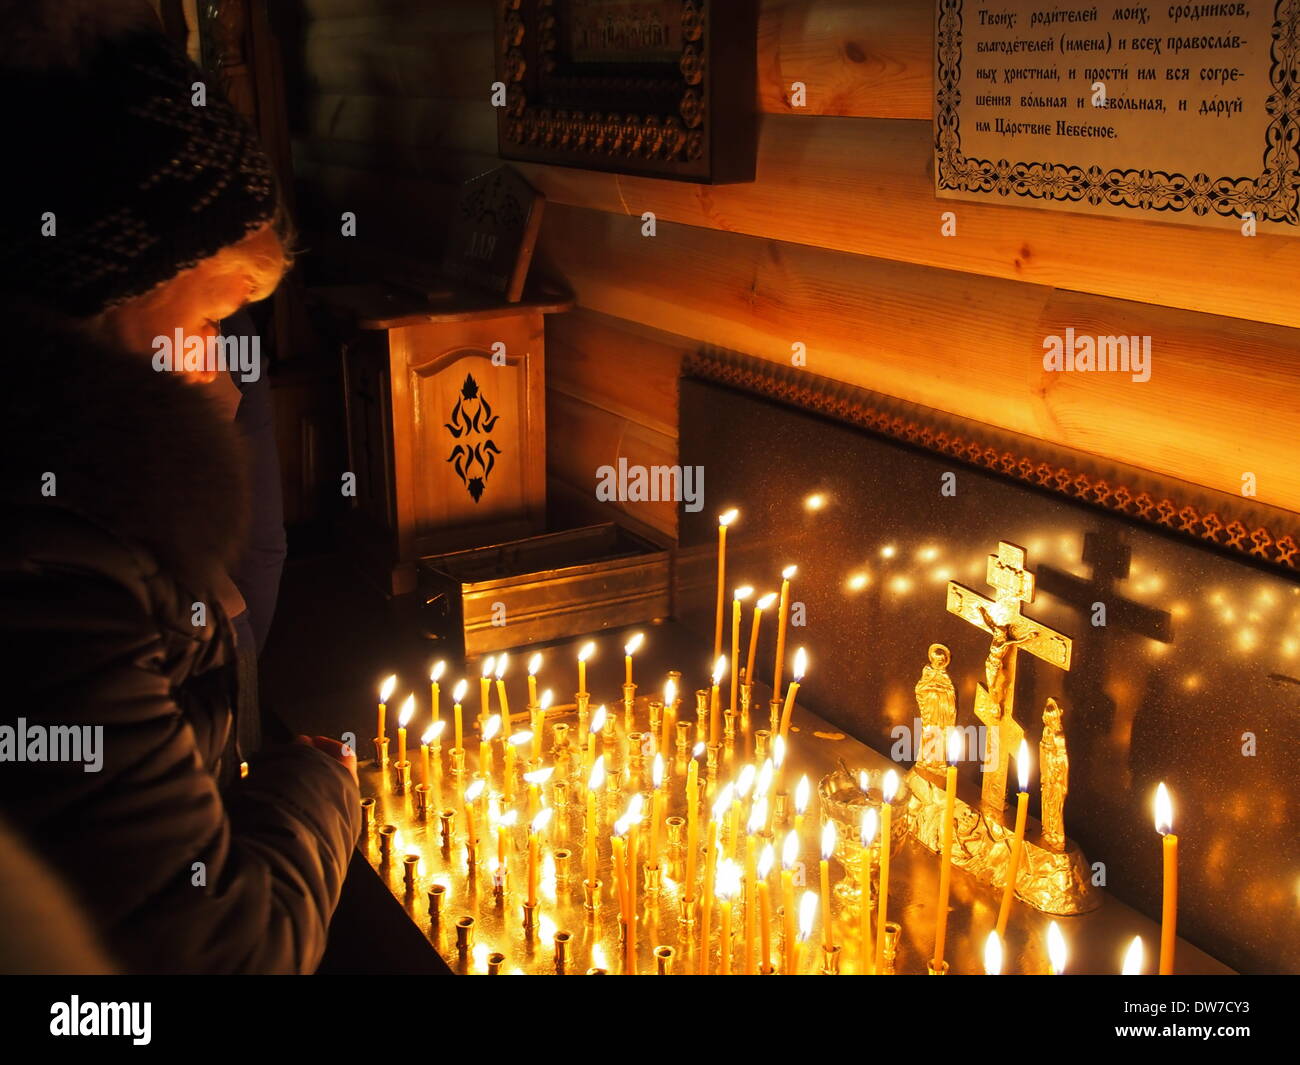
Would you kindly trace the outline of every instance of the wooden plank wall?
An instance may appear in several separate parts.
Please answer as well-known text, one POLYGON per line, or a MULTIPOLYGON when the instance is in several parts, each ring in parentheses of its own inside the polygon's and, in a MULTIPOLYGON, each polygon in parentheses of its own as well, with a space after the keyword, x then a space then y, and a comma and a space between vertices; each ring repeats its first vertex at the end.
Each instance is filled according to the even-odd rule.
MULTIPOLYGON (((931 189, 932 0, 761 0, 757 97, 763 114, 756 182, 712 187, 536 165, 520 166, 549 199, 539 253, 575 287, 581 309, 548 325, 549 472, 555 489, 590 499, 596 468, 606 462, 672 462, 676 441, 675 378, 682 354, 708 344, 788 363, 794 343, 806 345, 810 371, 1233 493, 1254 473, 1260 500, 1300 512, 1300 475, 1295 438, 1300 419, 1300 239, 938 200, 931 189), (1079 333, 1151 335, 1153 376, 1143 385, 1116 374, 1044 374, 1042 339, 1072 326, 1079 333), (957 235, 940 234, 944 210, 956 212, 957 235), (792 83, 806 86, 807 106, 790 107, 792 83), (640 235, 645 211, 656 215, 656 236, 640 235)), ((408 0, 303 0, 304 118, 295 149, 305 188, 322 203, 364 200, 407 251, 450 184, 495 163, 495 116, 487 101, 492 75, 491 0, 450 0, 435 6, 408 0)), ((671 537, 675 530, 672 506, 628 503, 626 513, 639 526, 671 537)))

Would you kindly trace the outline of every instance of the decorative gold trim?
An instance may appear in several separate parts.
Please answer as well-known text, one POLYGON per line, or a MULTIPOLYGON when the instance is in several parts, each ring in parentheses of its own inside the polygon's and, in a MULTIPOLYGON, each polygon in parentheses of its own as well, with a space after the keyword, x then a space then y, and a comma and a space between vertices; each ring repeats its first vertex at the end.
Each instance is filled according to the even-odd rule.
POLYGON ((681 373, 761 395, 995 472, 1039 488, 1212 544, 1229 552, 1270 563, 1292 572, 1300 570, 1300 515, 1111 462, 1054 444, 956 417, 802 371, 794 372, 752 357, 708 352, 688 355, 681 373))

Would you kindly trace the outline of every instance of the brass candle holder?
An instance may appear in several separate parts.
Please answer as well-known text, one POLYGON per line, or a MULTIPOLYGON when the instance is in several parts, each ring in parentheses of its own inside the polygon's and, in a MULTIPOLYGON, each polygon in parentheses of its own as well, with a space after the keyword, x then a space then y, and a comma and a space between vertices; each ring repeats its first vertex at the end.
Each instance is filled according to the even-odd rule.
POLYGON ((586 692, 577 692, 575 696, 577 715, 577 735, 583 739, 587 735, 589 723, 589 703, 590 695, 586 692))
POLYGON ((449 760, 455 786, 457 791, 463 790, 463 779, 465 772, 465 763, 466 753, 464 747, 454 747, 449 750, 449 760))
POLYGON ((565 975, 568 956, 568 949, 572 936, 570 932, 559 930, 554 934, 554 957, 556 975, 565 975))
POLYGON ((755 746, 755 760, 761 765, 763 761, 769 757, 769 753, 771 741, 772 733, 765 729, 755 730, 754 736, 755 746))
POLYGON ((885 943, 882 954, 882 975, 893 975, 895 971, 895 962, 902 929, 898 922, 887 921, 885 927, 885 943))
POLYGON ((656 744, 660 735, 663 721, 664 705, 661 700, 652 699, 648 701, 649 719, 649 733, 655 738, 656 744))
POLYGON ((387 865, 391 862, 393 841, 397 831, 396 825, 384 824, 378 831, 380 850, 380 860, 382 865, 387 865))
POLYGON ((427 894, 430 919, 435 922, 441 921, 446 895, 446 885, 434 882, 429 888, 427 894))
POLYGON ((636 696, 636 685, 624 683, 622 687, 624 710, 624 730, 629 732, 633 728, 636 696))
POLYGON ((361 834, 363 838, 368 836, 373 828, 377 802, 372 796, 361 799, 362 829, 361 834))
POLYGON ((719 759, 721 752, 721 745, 717 744, 709 744, 706 749, 706 773, 711 778, 716 777, 719 763, 719 759))
POLYGON ((690 754, 692 744, 691 735, 694 727, 690 721, 678 721, 675 726, 676 730, 676 739, 675 743, 677 758, 683 762, 687 760, 690 754))
POLYGON ((769 701, 769 731, 773 737, 779 735, 780 731, 780 724, 783 706, 779 697, 775 697, 769 701))
POLYGON ((537 928, 538 904, 525 901, 522 906, 522 923, 526 939, 531 940, 534 936, 537 928))
POLYGON ((456 921, 456 949, 462 960, 472 950, 474 942, 476 921, 472 915, 464 915, 456 921))
POLYGON ((583 905, 589 919, 593 918, 600 908, 602 882, 599 878, 593 881, 583 879, 583 905))
POLYGON ((422 783, 412 788, 413 813, 417 821, 423 822, 427 821, 430 804, 431 789, 428 784, 422 783))
POLYGON ((679 899, 679 922, 689 930, 694 928, 698 911, 698 900, 694 898, 689 898, 682 895, 679 899))
POLYGON ((736 733, 736 727, 737 713, 728 708, 723 713, 724 733, 724 742, 729 746, 734 744, 736 733))
POLYGON ((841 945, 833 945, 829 947, 822 946, 822 975, 839 975, 842 950, 841 945))
POLYGON ((394 794, 405 794, 410 784, 410 777, 411 763, 409 759, 395 762, 391 764, 391 786, 394 794))
POLYGON ((665 976, 672 974, 676 951, 672 946, 662 945, 654 948, 654 955, 656 962, 656 969, 657 975, 665 976))
POLYGON ((645 866, 643 869, 643 877, 644 889, 647 895, 657 895, 661 889, 661 868, 656 864, 655 866, 645 866))
POLYGON ((927 961, 927 975, 945 975, 949 974, 949 963, 945 961, 940 962, 937 968, 934 961, 935 960, 931 959, 927 961))
POLYGON ((493 952, 487 955, 487 975, 498 975, 505 960, 505 955, 500 952, 493 952))
POLYGON ((456 812, 452 807, 441 811, 439 815, 440 845, 445 854, 449 852, 454 842, 454 823, 456 812))
POLYGON ((644 734, 638 731, 630 731, 628 735, 628 767, 631 774, 633 786, 639 787, 644 769, 644 750, 643 746, 644 734))
POLYGON ((375 763, 383 769, 386 769, 389 763, 388 752, 390 742, 388 736, 382 737, 375 737, 373 741, 375 749, 375 763))
POLYGON ((697 707, 696 734, 695 742, 708 742, 710 734, 710 689, 697 689, 695 694, 697 707))
POLYGON ((555 879, 557 887, 568 885, 570 864, 572 852, 565 848, 555 850, 553 854, 555 873, 555 879))
POLYGON ((419 855, 413 854, 406 854, 403 859, 403 882, 405 891, 409 895, 414 893, 416 886, 416 877, 420 861, 419 855))

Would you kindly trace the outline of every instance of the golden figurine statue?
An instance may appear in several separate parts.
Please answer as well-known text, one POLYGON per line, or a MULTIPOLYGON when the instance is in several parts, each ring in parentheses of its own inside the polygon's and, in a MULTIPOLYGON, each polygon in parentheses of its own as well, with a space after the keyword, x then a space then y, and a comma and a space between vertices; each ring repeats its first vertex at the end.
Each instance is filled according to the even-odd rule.
POLYGON ((1019 636, 1012 635, 1012 623, 999 624, 993 615, 980 604, 978 611, 992 637, 990 649, 985 664, 987 688, 993 703, 1000 711, 1005 709, 1008 686, 1008 658, 1013 649, 1034 639, 1039 635, 1037 630, 1030 629, 1019 636))
POLYGON ((945 764, 945 738, 948 729, 955 727, 957 718, 955 688, 946 668, 951 660, 951 653, 946 646, 936 643, 928 648, 928 663, 914 689, 922 724, 920 762, 930 768, 943 768, 945 764))
POLYGON ((1062 711, 1054 699, 1048 697, 1043 715, 1043 727, 1040 745, 1040 757, 1042 844, 1045 848, 1059 853, 1065 849, 1065 836, 1063 815, 1064 804, 1068 788, 1068 756, 1062 724, 1062 711))

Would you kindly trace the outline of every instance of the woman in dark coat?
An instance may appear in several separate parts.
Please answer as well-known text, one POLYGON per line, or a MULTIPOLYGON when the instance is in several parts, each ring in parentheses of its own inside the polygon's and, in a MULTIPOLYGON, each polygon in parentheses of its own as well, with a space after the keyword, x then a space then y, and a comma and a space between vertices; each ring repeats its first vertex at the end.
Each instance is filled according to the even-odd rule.
POLYGON ((115 967, 148 972, 310 972, 319 960, 360 823, 354 754, 322 737, 259 754, 240 751, 234 617, 244 606, 230 575, 245 542, 248 464, 243 442, 219 394, 193 377, 229 387, 229 376, 157 370, 150 337, 210 334, 218 321, 272 290, 284 264, 269 166, 239 117, 211 89, 203 106, 194 106, 191 86, 203 76, 166 46, 129 3, 6 2, 7 52, 0 57, 0 99, 13 152, 14 198, 0 220, 0 297, 6 298, 0 424, 0 812, 85 908, 115 967))

